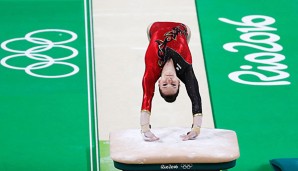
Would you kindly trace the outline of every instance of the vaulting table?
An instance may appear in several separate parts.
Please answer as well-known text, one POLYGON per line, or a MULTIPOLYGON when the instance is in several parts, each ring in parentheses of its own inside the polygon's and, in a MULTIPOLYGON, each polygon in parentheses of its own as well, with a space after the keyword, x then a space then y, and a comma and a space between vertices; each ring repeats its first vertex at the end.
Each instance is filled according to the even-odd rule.
POLYGON ((201 133, 198 138, 194 140, 184 141, 181 140, 180 136, 188 132, 190 128, 172 127, 168 128, 157 128, 152 130, 161 140, 154 142, 147 142, 143 140, 139 129, 131 129, 120 131, 110 133, 110 154, 116 168, 125 171, 142 171, 173 170, 192 170, 217 171, 231 168, 236 165, 236 161, 239 156, 239 150, 237 137, 235 132, 231 130, 217 129, 202 128, 201 133))

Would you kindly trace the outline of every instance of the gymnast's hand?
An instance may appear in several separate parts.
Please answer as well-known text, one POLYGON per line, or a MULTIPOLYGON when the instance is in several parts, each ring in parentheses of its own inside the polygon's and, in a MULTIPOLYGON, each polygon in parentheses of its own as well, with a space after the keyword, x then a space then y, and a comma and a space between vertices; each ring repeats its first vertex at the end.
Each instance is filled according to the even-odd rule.
POLYGON ((192 140, 197 139, 195 138, 199 135, 200 131, 199 127, 195 128, 196 129, 192 128, 192 130, 185 135, 182 135, 181 137, 183 141, 192 140))
POLYGON ((181 137, 183 141, 189 140, 193 140, 194 139, 200 134, 200 130, 202 122, 202 115, 203 117, 202 113, 196 113, 198 114, 194 114, 193 117, 193 122, 191 131, 186 134, 187 135, 182 135, 181 137))
POLYGON ((151 128, 150 121, 150 112, 148 111, 142 110, 144 111, 141 111, 140 123, 141 125, 141 132, 144 140, 147 141, 156 141, 160 139, 154 135, 151 131, 150 128, 151 128))
POLYGON ((149 131, 148 131, 144 133, 142 133, 143 135, 144 140, 147 141, 151 142, 159 140, 159 138, 154 135, 151 131, 150 129, 149 131))

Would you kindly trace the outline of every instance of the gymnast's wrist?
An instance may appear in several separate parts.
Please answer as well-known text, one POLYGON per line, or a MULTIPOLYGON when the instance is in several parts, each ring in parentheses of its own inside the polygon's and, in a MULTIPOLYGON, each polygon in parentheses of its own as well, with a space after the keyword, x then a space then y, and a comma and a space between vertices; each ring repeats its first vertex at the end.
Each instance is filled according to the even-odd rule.
POLYGON ((148 114, 150 117, 151 113, 149 110, 141 110, 141 113, 144 114, 148 114))
POLYGON ((201 126, 193 125, 191 131, 195 132, 196 134, 200 134, 200 132, 201 126))
POLYGON ((151 127, 152 126, 148 123, 141 125, 141 131, 142 133, 146 133, 146 132, 150 131, 151 127))
POLYGON ((201 113, 197 113, 193 114, 193 117, 202 117, 204 115, 201 113))
POLYGON ((192 128, 194 128, 196 130, 201 127, 202 123, 202 115, 203 117, 202 113, 196 113, 195 115, 194 113, 193 120, 192 128))

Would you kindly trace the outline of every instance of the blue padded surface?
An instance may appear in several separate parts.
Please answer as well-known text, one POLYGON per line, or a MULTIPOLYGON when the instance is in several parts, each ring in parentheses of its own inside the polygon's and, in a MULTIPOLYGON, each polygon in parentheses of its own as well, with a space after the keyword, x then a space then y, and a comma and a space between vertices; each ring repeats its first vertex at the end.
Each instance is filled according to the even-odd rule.
POLYGON ((298 171, 298 158, 281 158, 279 159, 274 159, 270 160, 270 163, 275 171, 298 171))

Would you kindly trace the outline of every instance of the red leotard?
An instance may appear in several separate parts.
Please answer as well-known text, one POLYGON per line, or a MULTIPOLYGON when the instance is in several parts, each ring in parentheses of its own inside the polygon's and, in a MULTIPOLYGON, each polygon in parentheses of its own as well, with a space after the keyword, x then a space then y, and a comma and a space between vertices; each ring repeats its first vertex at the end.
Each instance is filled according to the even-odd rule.
POLYGON ((190 51, 188 46, 187 39, 188 34, 187 29, 185 25, 181 23, 169 22, 156 22, 151 25, 149 30, 149 34, 150 40, 145 56, 145 65, 146 65, 142 83, 143 89, 143 95, 142 110, 151 111, 151 107, 152 99, 154 95, 155 84, 161 75, 163 65, 169 58, 173 59, 176 70, 177 75, 181 81, 185 84, 189 96, 192 102, 193 110, 193 114, 197 113, 201 113, 201 100, 198 88, 198 84, 192 68, 192 59, 190 51))

